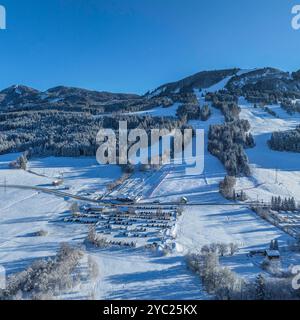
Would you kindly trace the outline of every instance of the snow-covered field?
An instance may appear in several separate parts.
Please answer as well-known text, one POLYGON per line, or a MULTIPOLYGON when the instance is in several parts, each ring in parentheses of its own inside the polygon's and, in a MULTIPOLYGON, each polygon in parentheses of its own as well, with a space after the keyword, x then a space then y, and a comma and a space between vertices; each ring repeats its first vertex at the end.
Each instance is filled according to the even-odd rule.
MULTIPOLYGON (((195 206, 187 206, 183 215, 179 220, 176 227, 176 249, 183 254, 200 252, 199 251, 203 245, 214 243, 234 243, 238 245, 240 249, 236 256, 224 259, 225 264, 229 266, 236 272, 245 277, 254 277, 261 271, 247 255, 251 250, 264 249, 268 248, 270 241, 274 239, 278 240, 280 246, 284 247, 292 238, 259 217, 249 209, 242 206, 233 206, 220 195, 218 191, 218 185, 225 175, 224 169, 218 161, 212 156, 207 153, 205 159, 205 173, 201 175, 187 176, 183 168, 178 168, 167 177, 157 190, 153 196, 156 199, 163 199, 166 201, 175 201, 182 196, 186 196, 189 200, 189 204, 196 203, 203 203, 203 205, 195 206), (208 203, 213 203, 216 205, 204 205, 208 203)), ((295 261, 289 259, 285 264, 295 263, 295 261)), ((300 261, 300 256, 297 256, 296 260, 300 261)))
POLYGON ((93 194, 94 197, 100 196, 105 193, 107 184, 121 177, 121 168, 115 165, 107 166, 97 164, 96 158, 60 158, 50 157, 48 158, 36 159, 30 162, 28 169, 32 172, 49 178, 53 181, 59 179, 64 179, 64 185, 67 189, 69 193, 77 195, 86 195, 93 194))
POLYGON ((174 104, 168 107, 165 107, 159 106, 155 108, 149 110, 134 112, 126 113, 126 115, 137 115, 144 116, 148 115, 154 117, 172 117, 176 116, 176 112, 177 110, 180 105, 180 103, 174 103, 174 104))
MULTIPOLYGON (((0 251, 0 264, 6 268, 8 274, 22 270, 36 259, 54 255, 62 241, 81 246, 87 235, 89 226, 81 224, 65 224, 61 219, 68 213, 72 201, 50 195, 28 190, 2 189, 0 191, 0 210, 1 214, 0 227, 1 240, 0 251), (44 237, 38 237, 33 234, 41 230, 47 231, 48 235, 44 237)), ((176 253, 172 255, 164 257, 158 254, 138 249, 106 249, 100 250, 88 249, 89 254, 98 262, 100 271, 99 278, 89 286, 84 286, 87 297, 92 290, 95 297, 101 299, 200 299, 206 296, 202 291, 199 278, 187 270, 183 256, 176 253)), ((49 186, 59 171, 64 171, 65 183, 71 186, 74 193, 77 186, 85 185, 85 190, 94 191, 96 180, 100 191, 105 184, 117 176, 105 169, 106 175, 99 175, 99 170, 86 170, 93 161, 89 159, 74 159, 70 163, 64 159, 58 159, 50 158, 34 160, 29 167, 35 171, 43 165, 41 173, 50 176, 51 178, 44 177, 18 170, 8 169, 8 163, 17 157, 16 154, 0 156, 0 182, 6 178, 9 183, 13 184, 49 186), (76 181, 76 176, 80 179, 80 183, 76 181)), ((85 294, 81 292, 71 297, 81 297, 85 294)))
MULTIPOLYGON (((187 196, 188 202, 183 213, 176 222, 171 232, 175 239, 175 250, 167 255, 137 247, 138 248, 113 248, 99 249, 86 247, 88 254, 93 256, 99 267, 99 277, 71 298, 77 298, 90 295, 91 290, 97 299, 204 299, 208 298, 202 287, 198 276, 188 270, 184 258, 185 254, 198 252, 203 245, 214 243, 236 243, 240 249, 238 253, 232 257, 221 258, 223 263, 245 278, 252 278, 262 271, 248 254, 250 250, 267 248, 271 240, 277 239, 281 248, 285 247, 292 238, 283 232, 259 217, 244 205, 236 206, 221 197, 219 193, 219 183, 226 174, 222 163, 206 151, 204 173, 186 175, 186 165, 166 165, 159 172, 135 174, 118 189, 119 193, 129 196, 143 196, 143 201, 175 202, 187 196)), ((87 236, 89 225, 63 222, 63 218, 70 215, 70 207, 74 200, 31 190, 0 188, 0 264, 4 266, 9 274, 22 270, 37 258, 54 255, 61 242, 82 245, 87 236), (47 231, 47 236, 38 237, 34 233, 41 230, 47 231)), ((299 123, 300 117, 288 115, 277 106, 270 106, 278 115, 277 119, 259 108, 255 108, 241 99, 240 104, 242 108, 241 118, 250 120, 252 133, 256 142, 256 148, 247 150, 252 170, 252 177, 238 179, 238 188, 245 190, 249 198, 269 200, 272 195, 293 196, 300 201, 300 154, 283 153, 269 150, 267 141, 273 131, 292 129, 299 123)), ((9 169, 8 165, 18 154, 0 155, 0 184, 12 184, 53 188, 52 181, 58 179, 64 178, 64 186, 58 187, 73 195, 86 196, 94 199, 106 193, 106 185, 122 176, 118 166, 100 166, 93 158, 43 158, 30 160, 29 172, 9 169)), ((204 128, 206 145, 209 124, 222 123, 224 119, 219 110, 213 109, 212 117, 207 122, 195 121, 189 122, 196 128, 204 128)), ((158 108, 150 111, 151 115, 174 115, 179 105, 175 105, 169 108, 158 108)), ((283 257, 283 265, 300 264, 300 255, 288 252, 283 257)), ((211 91, 220 90, 230 78, 210 88, 211 91)), ((198 98, 203 105, 202 92, 196 92, 198 98)))

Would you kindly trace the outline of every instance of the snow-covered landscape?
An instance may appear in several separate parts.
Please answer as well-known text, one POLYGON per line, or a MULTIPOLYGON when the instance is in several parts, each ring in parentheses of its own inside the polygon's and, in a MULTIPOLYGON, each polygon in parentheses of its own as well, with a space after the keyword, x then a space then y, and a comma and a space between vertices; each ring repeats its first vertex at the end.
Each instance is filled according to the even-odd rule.
MULTIPOLYGON (((276 241, 278 247, 272 251, 280 252, 280 272, 288 272, 292 266, 300 265, 300 251, 290 249, 297 241, 296 234, 300 233, 300 210, 279 212, 276 220, 271 211, 270 216, 263 216, 254 210, 254 206, 269 208, 272 197, 290 198, 298 204, 300 200, 300 153, 276 151, 269 147, 268 142, 273 132, 295 130, 300 122, 299 111, 291 115, 278 104, 257 105, 240 96, 237 104, 241 108, 239 119, 249 121, 255 146, 245 149, 251 171, 249 176, 237 175, 234 193, 246 193, 246 199, 226 199, 220 192, 220 184, 228 174, 222 162, 208 151, 210 126, 221 125, 226 121, 223 112, 206 99, 206 95, 222 92, 234 77, 242 77, 257 70, 239 70, 236 74, 225 77, 205 89, 193 88, 193 94, 200 106, 208 104, 212 114, 206 121, 191 118, 187 124, 195 129, 205 129, 204 173, 186 175, 186 165, 164 164, 158 168, 141 171, 136 169, 125 177, 118 165, 99 165, 94 157, 75 157, 33 156, 29 158, 25 168, 12 168, 11 163, 21 157, 22 153, 5 153, 0 156, 0 262, 9 276, 24 270, 37 260, 54 256, 62 243, 67 243, 84 251, 80 264, 85 267, 87 257, 92 259, 98 271, 94 277, 87 276, 69 291, 62 291, 56 299, 214 299, 213 294, 207 291, 197 273, 188 267, 187 256, 200 255, 203 248, 214 245, 228 246, 220 258, 220 265, 227 268, 246 281, 254 281, 260 275, 272 278, 277 276, 262 266, 263 258, 255 254, 267 251, 272 241, 276 241), (229 254, 229 247, 236 248, 229 254), (127 204, 129 198, 135 200, 127 204)), ((141 111, 125 112, 126 116, 168 117, 176 118, 178 109, 183 103, 175 102, 170 106, 161 106, 141 111)), ((147 99, 152 99, 168 90, 166 86, 154 92, 147 99)), ((177 94, 181 90, 176 88, 172 94, 177 94)))

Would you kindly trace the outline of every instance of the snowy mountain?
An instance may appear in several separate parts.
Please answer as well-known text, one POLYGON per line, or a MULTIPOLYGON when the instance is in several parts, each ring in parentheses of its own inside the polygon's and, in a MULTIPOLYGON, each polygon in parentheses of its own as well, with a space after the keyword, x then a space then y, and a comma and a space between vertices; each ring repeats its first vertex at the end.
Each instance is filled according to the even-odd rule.
POLYGON ((15 110, 44 108, 48 109, 62 107, 74 108, 79 107, 98 107, 110 105, 115 106, 116 104, 122 109, 124 105, 133 104, 144 105, 148 103, 146 99, 154 99, 166 97, 171 99, 180 100, 180 96, 193 93, 196 90, 214 91, 224 89, 233 94, 244 95, 256 93, 267 94, 274 94, 285 97, 300 97, 300 71, 292 73, 285 72, 274 68, 267 68, 248 70, 244 70, 237 68, 223 70, 203 71, 175 82, 165 84, 142 97, 134 94, 124 94, 94 91, 78 88, 59 86, 43 92, 21 85, 16 85, 0 91, 0 110, 15 110))
POLYGON ((239 93, 244 94, 250 91, 273 91, 273 93, 291 93, 299 94, 300 90, 300 83, 299 72, 290 73, 272 68, 267 68, 248 70, 244 70, 237 68, 233 69, 210 71, 204 71, 175 82, 163 85, 151 92, 148 96, 160 96, 179 93, 191 93, 195 90, 204 89, 208 89, 214 85, 225 80, 225 84, 223 88, 233 93, 239 92, 239 93))
POLYGON ((205 71, 200 72, 188 77, 181 80, 163 85, 153 91, 149 94, 150 96, 161 95, 165 95, 177 93, 184 93, 193 92, 194 89, 208 88, 217 83, 228 77, 234 76, 238 73, 240 69, 229 69, 227 70, 205 71))
POLYGON ((100 106, 110 102, 119 102, 124 100, 128 101, 138 99, 139 95, 129 94, 123 94, 104 92, 93 91, 79 88, 59 86, 60 87, 51 88, 44 92, 38 91, 38 90, 21 85, 15 85, 1 91, 0 92, 0 110, 4 111, 7 110, 13 111, 14 110, 22 110, 23 108, 27 110, 34 109, 54 109, 58 107, 95 106, 100 106))
POLYGON ((267 284, 262 289, 268 299, 299 299, 299 293, 291 288, 293 266, 300 264, 300 154, 299 150, 300 98, 300 72, 288 73, 272 68, 249 70, 233 69, 201 72, 176 82, 163 85, 144 96, 108 93, 59 86, 43 92, 23 86, 13 86, 0 92, 0 265, 4 266, 8 275, 15 275, 8 290, 0 293, 0 298, 54 299, 257 299, 257 288, 262 280, 267 284), (163 163, 157 166, 135 166, 99 165, 95 158, 95 137, 100 127, 117 129, 119 119, 127 121, 130 128, 142 127, 148 129, 161 127, 203 129, 205 133, 204 172, 186 175, 187 164, 163 163), (47 272, 53 261, 55 266, 47 279, 47 272), (75 247, 76 251, 60 244, 63 242, 75 247), (29 286, 40 281, 43 285, 29 286))

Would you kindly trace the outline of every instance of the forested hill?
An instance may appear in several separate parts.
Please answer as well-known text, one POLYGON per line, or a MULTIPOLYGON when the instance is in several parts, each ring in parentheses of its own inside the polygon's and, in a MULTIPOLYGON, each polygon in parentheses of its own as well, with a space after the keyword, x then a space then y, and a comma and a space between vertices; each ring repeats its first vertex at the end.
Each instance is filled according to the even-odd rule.
MULTIPOLYGON (((178 81, 166 84, 141 96, 132 94, 101 92, 78 88, 59 86, 43 92, 23 85, 16 85, 0 91, 0 153, 33 150, 33 154, 46 155, 60 155, 69 156, 94 155, 96 150, 95 137, 101 127, 115 128, 119 119, 127 119, 130 127, 139 127, 148 128, 163 126, 167 128, 182 128, 189 125, 188 120, 199 119, 206 121, 211 115, 211 111, 208 105, 220 109, 224 116, 227 123, 223 128, 212 126, 210 132, 211 146, 211 152, 220 158, 235 174, 240 171, 230 165, 222 146, 216 143, 220 134, 225 140, 228 131, 237 133, 242 131, 243 140, 233 144, 231 149, 240 159, 246 159, 241 151, 242 146, 247 148, 255 143, 247 131, 249 124, 240 123, 238 117, 240 110, 238 103, 239 98, 243 97, 254 105, 259 105, 270 111, 266 105, 278 104, 290 114, 300 111, 300 71, 290 73, 273 68, 267 68, 247 70, 235 68, 225 70, 203 71, 178 81), (153 113, 158 108, 160 112, 153 113)), ((290 137, 298 139, 298 132, 282 135, 274 135, 271 144, 272 148, 281 149, 287 138, 291 142, 289 150, 299 150, 299 145, 290 137)), ((247 172, 247 166, 241 165, 241 171, 247 172)), ((229 141, 234 142, 234 138, 229 141)))
POLYGON ((157 103, 161 103, 168 106, 171 98, 172 102, 186 100, 189 94, 193 94, 195 90, 208 89, 220 82, 225 81, 225 89, 230 93, 239 96, 247 96, 249 100, 259 102, 263 100, 270 101, 300 98, 300 70, 292 73, 286 72, 273 68, 267 68, 247 70, 243 70, 236 68, 223 70, 204 71, 177 81, 163 85, 153 91, 149 91, 143 96, 132 94, 116 93, 93 91, 79 88, 59 86, 43 92, 23 85, 15 85, 0 91, 0 109, 2 112, 15 111, 51 109, 66 110, 79 110, 90 109, 91 111, 112 112, 123 110, 129 110, 134 111, 146 109, 157 103))

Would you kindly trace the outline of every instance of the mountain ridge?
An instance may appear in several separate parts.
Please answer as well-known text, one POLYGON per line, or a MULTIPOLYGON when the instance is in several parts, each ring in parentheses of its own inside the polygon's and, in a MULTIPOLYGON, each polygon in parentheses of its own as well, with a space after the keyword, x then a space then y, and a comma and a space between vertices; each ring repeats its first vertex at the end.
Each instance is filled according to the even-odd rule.
POLYGON ((224 80, 225 84, 222 90, 226 90, 235 95, 251 95, 258 91, 263 94, 277 94, 288 97, 293 95, 300 98, 300 70, 293 72, 287 72, 271 67, 260 68, 247 70, 236 68, 201 71, 192 75, 176 81, 167 83, 162 85, 150 92, 143 95, 139 95, 130 93, 115 93, 104 91, 89 90, 82 88, 61 85, 42 91, 23 85, 14 85, 0 91, 0 108, 2 111, 26 108, 36 108, 39 106, 49 108, 69 107, 70 108, 78 106, 83 107, 96 107, 111 104, 116 108, 118 104, 139 103, 145 103, 145 100, 149 100, 159 98, 166 98, 177 99, 181 95, 191 94, 198 90, 204 90, 209 92, 209 88, 224 80))

